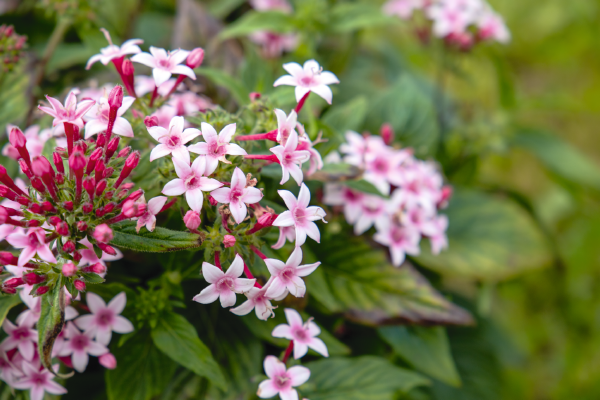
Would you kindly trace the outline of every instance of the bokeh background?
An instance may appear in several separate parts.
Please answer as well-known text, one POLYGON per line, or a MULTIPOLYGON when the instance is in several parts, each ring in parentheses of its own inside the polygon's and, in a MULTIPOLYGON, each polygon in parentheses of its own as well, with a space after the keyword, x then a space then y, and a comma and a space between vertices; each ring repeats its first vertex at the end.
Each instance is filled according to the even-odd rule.
MULTIPOLYGON (((285 59, 301 61, 308 57, 318 56, 343 79, 334 101, 349 101, 365 87, 383 91, 387 82, 376 82, 378 74, 361 74, 357 66, 366 62, 382 66, 384 74, 395 68, 413 71, 424 83, 442 88, 448 113, 442 134, 445 148, 445 173, 453 185, 475 187, 499 193, 516 201, 536 220, 549 246, 543 261, 494 279, 475 279, 431 271, 427 277, 452 295, 454 300, 477 315, 477 327, 448 329, 452 351, 464 384, 458 389, 435 383, 431 389, 410 392, 410 399, 600 399, 600 217, 600 142, 597 138, 600 121, 600 2, 591 0, 491 1, 493 6, 505 19, 513 37, 508 45, 481 46, 470 52, 448 56, 442 61, 438 47, 420 43, 407 23, 370 27, 346 36, 325 36, 314 14, 322 2, 316 0, 296 1, 294 6, 305 12, 310 41, 285 59), (379 58, 367 61, 359 56, 377 54, 379 58)), ((248 9, 242 1, 234 0, 101 0, 0 0, 0 24, 13 24, 18 33, 28 36, 28 50, 34 54, 17 78, 0 79, 0 130, 7 123, 25 122, 30 105, 36 105, 42 94, 61 95, 66 87, 85 85, 91 77, 102 82, 116 77, 104 68, 83 69, 86 60, 106 44, 97 28, 106 26, 118 40, 138 37, 153 45, 167 48, 205 46, 208 63, 234 75, 240 74, 240 60, 249 61, 248 43, 241 41, 217 42, 213 39, 223 23, 233 22, 248 9), (39 59, 46 63, 41 73, 39 59)), ((279 73, 281 60, 254 61, 253 67, 279 73)), ((208 94, 227 96, 208 84, 208 94)), ((441 154, 427 148, 421 152, 432 158, 441 154)), ((425 134, 416 127, 412 138, 425 134)))

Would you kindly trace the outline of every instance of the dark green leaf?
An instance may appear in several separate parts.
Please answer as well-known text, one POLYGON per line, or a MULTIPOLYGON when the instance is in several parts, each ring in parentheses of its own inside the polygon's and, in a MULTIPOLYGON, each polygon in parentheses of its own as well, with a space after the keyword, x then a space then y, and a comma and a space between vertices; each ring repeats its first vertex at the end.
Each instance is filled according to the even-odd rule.
POLYGON ((210 351, 199 338, 195 329, 183 316, 175 313, 165 313, 156 326, 152 331, 152 338, 156 346, 175 361, 185 367, 191 370, 198 375, 206 377, 224 390, 226 386, 225 379, 216 361, 214 360, 210 351))
POLYGON ((111 242, 111 245, 141 252, 169 252, 195 248, 200 247, 203 240, 203 236, 187 232, 175 231, 160 227, 156 227, 153 232, 143 231, 136 233, 136 222, 132 221, 126 221, 113 225, 114 238, 111 242))
POLYGON ((21 298, 17 295, 5 295, 0 297, 0 325, 3 323, 9 311, 15 306, 22 303, 21 298))
POLYGON ((269 11, 265 12, 249 11, 241 18, 228 26, 220 33, 219 37, 223 40, 235 37, 244 36, 259 30, 264 30, 272 32, 277 32, 281 33, 288 32, 294 29, 294 20, 292 15, 284 13, 280 11, 269 11))
POLYGON ((51 360, 53 346, 57 337, 62 330, 64 325, 65 301, 65 295, 62 284, 62 280, 60 278, 51 290, 45 295, 41 297, 41 311, 39 321, 37 322, 38 338, 38 350, 42 363, 49 371, 53 372, 51 360))
POLYGON ((223 87, 229 91, 236 101, 240 104, 246 104, 249 100, 249 92, 240 81, 232 77, 222 70, 206 67, 196 68, 195 70, 198 75, 204 76, 218 86, 223 87))
POLYGON ((140 331, 127 341, 126 345, 120 347, 112 351, 118 361, 118 368, 106 371, 106 382, 107 396, 109 400, 148 400, 161 393, 169 382, 177 366, 172 360, 154 346, 152 339, 147 331, 140 331))
POLYGON ((429 385, 429 381, 417 373, 395 366, 382 358, 370 356, 364 356, 357 358, 331 358, 305 364, 311 371, 311 376, 306 390, 302 390, 302 395, 313 400, 393 400, 398 392, 406 393, 417 386, 429 385))
POLYGON ((385 197, 373 184, 363 179, 358 180, 353 180, 345 181, 344 184, 350 188, 361 192, 380 196, 385 197))
POLYGON ((394 352, 419 371, 431 376, 453 386, 459 386, 461 382, 452 357, 445 329, 442 327, 422 327, 389 326, 378 328, 378 332, 381 337, 390 344, 394 352))
POLYGON ((388 262, 385 252, 374 249, 359 238, 338 234, 336 238, 331 237, 327 238, 327 246, 316 246, 311 247, 322 264, 316 271, 306 278, 309 294, 320 302, 324 307, 332 312, 345 312, 348 318, 364 324, 375 325, 407 321, 419 324, 472 324, 472 318, 468 312, 450 302, 436 291, 431 286, 410 264, 406 263, 399 268, 394 267, 388 262))
POLYGON ((445 274, 459 275, 471 278, 492 281, 507 278, 523 272, 523 271, 548 265, 553 258, 547 241, 540 229, 531 216, 521 207, 509 199, 496 197, 475 191, 457 190, 445 212, 449 220, 449 227, 447 233, 449 240, 449 248, 436 255, 431 254, 427 241, 422 242, 421 255, 414 258, 422 265, 445 274))
POLYGON ((331 16, 331 21, 329 26, 332 31, 341 33, 364 28, 377 27, 387 24, 394 23, 396 20, 384 14, 381 9, 381 4, 374 2, 368 3, 340 3, 332 9, 331 16))
POLYGON ((85 282, 88 283, 95 284, 102 283, 106 280, 105 279, 95 273, 87 273, 83 272, 81 274, 84 279, 85 282))

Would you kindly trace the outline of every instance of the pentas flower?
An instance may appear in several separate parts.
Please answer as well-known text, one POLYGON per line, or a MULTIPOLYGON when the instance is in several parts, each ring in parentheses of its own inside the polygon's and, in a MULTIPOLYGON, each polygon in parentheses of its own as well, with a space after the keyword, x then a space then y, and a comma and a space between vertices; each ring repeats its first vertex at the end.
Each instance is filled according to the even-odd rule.
POLYGON ((140 53, 133 56, 131 60, 145 65, 153 69, 153 76, 157 87, 159 87, 165 82, 174 74, 180 74, 185 75, 194 80, 196 79, 194 71, 186 65, 179 65, 185 61, 190 52, 179 49, 168 53, 163 49, 150 46, 150 53, 140 53))
POLYGON ((280 56, 284 52, 294 51, 299 45, 298 35, 293 33, 278 33, 260 30, 251 33, 248 38, 253 42, 261 46, 262 46, 262 53, 265 58, 275 58, 280 56))
MULTIPOLYGON (((37 125, 33 125, 22 131, 27 141, 26 147, 31 157, 35 157, 41 155, 45 143, 52 135, 52 129, 44 129, 40 131, 40 127, 37 125)), ((15 160, 18 160, 21 156, 16 148, 9 142, 2 148, 2 154, 15 160)), ((8 123, 6 127, 7 136, 9 136, 11 131, 15 126, 8 123)))
POLYGON ((302 318, 296 310, 289 308, 285 308, 285 313, 288 324, 282 324, 275 327, 272 333, 272 337, 283 338, 294 341, 294 358, 299 359, 305 355, 309 347, 325 357, 328 357, 328 351, 324 342, 320 339, 315 337, 321 333, 321 329, 310 319, 304 324, 302 318))
POLYGON ((236 124, 230 124, 226 126, 217 134, 216 130, 208 123, 202 122, 201 127, 202 135, 205 141, 188 146, 188 150, 194 153, 206 156, 206 175, 210 175, 216 170, 219 161, 226 163, 231 163, 224 157, 227 155, 242 156, 248 153, 238 145, 230 143, 236 131, 236 124))
POLYGON ((275 112, 278 124, 276 140, 279 144, 285 145, 289 136, 293 132, 297 134, 295 130, 297 122, 297 114, 293 109, 287 117, 283 110, 279 109, 275 109, 275 112))
POLYGON ((12 385, 16 379, 22 376, 22 372, 18 370, 14 364, 12 364, 7 355, 4 351, 0 351, 0 379, 10 385, 12 385))
POLYGON ((193 115, 199 112, 203 112, 206 110, 214 109, 215 105, 207 98, 188 91, 183 93, 175 93, 170 96, 167 104, 172 107, 176 111, 177 115, 193 115))
POLYGON ((145 213, 137 219, 136 232, 137 230, 138 234, 142 226, 146 226, 146 229, 151 232, 154 231, 156 224, 156 215, 161 211, 167 200, 167 197, 163 196, 158 196, 151 199, 148 202, 145 213))
POLYGON ((448 220, 447 216, 443 215, 439 215, 427 223, 423 228, 423 234, 429 238, 431 246, 431 252, 436 255, 440 253, 444 249, 448 247, 448 240, 445 232, 448 226, 448 220))
POLYGON ((75 370, 79 372, 84 372, 89 361, 89 355, 98 356, 108 353, 108 348, 104 345, 93 340, 93 332, 89 330, 83 331, 83 332, 76 328, 74 324, 70 322, 68 322, 65 329, 67 339, 62 345, 58 355, 62 357, 71 356, 71 361, 75 370))
POLYGON ((280 184, 283 184, 289 180, 290 174, 299 185, 303 182, 303 174, 300 166, 310 158, 310 153, 305 150, 297 150, 298 144, 298 135, 295 131, 291 131, 285 145, 276 146, 270 149, 271 152, 275 154, 282 168, 282 179, 280 184))
POLYGON ((56 263, 57 261, 45 241, 45 231, 41 228, 31 228, 25 233, 13 233, 7 237, 7 241, 15 248, 22 249, 18 259, 18 266, 23 266, 32 259, 36 255, 43 260, 49 262, 56 263))
POLYGON ((93 246, 86 237, 78 241, 79 245, 80 244, 86 247, 78 250, 82 258, 79 262, 79 266, 93 265, 99 263, 106 267, 106 262, 114 261, 121 259, 123 255, 120 250, 114 249, 116 253, 115 255, 111 255, 103 251, 99 259, 97 255, 93 248, 93 246))
POLYGON ((310 378, 310 371, 307 367, 297 366, 286 369, 286 365, 274 356, 266 356, 264 363, 265 372, 269 379, 260 383, 257 393, 258 397, 263 398, 270 398, 278 394, 282 400, 298 400, 298 394, 294 388, 303 384, 310 378))
POLYGON ((236 167, 232 175, 230 187, 222 187, 211 192, 211 196, 220 203, 227 204, 235 221, 239 224, 244 220, 247 214, 247 209, 246 204, 252 204, 257 203, 262 199, 263 195, 261 191, 254 187, 247 186, 247 180, 245 175, 240 169, 236 167))
MULTIPOLYGON (((84 119, 86 121, 85 130, 85 137, 86 139, 96 134, 107 130, 109 123, 109 114, 110 108, 107 91, 104 96, 100 97, 95 105, 85 114, 84 119)), ((134 137, 134 133, 131 124, 124 118, 122 116, 131 106, 135 100, 135 98, 130 96, 124 96, 121 107, 118 108, 117 113, 117 117, 112 128, 112 133, 126 137, 134 137)))
POLYGON ((385 219, 382 223, 380 228, 373 238, 376 242, 388 247, 391 255, 393 265, 398 267, 404 262, 406 254, 413 255, 418 255, 420 252, 419 244, 420 238, 420 232, 413 227, 400 225, 396 222, 385 219))
POLYGON ((192 210, 200 213, 204 200, 203 191, 212 191, 224 185, 218 181, 204 176, 206 168, 206 157, 198 157, 190 166, 183 161, 177 158, 173 158, 173 162, 178 178, 167 183, 162 191, 162 193, 168 196, 177 196, 185 193, 187 203, 192 210))
POLYGON ((414 11, 423 8, 424 4, 424 0, 391 0, 384 4, 383 9, 384 13, 388 15, 401 17, 399 18, 403 19, 407 19, 411 17, 414 11))
POLYGON ((377 152, 370 153, 365 156, 365 172, 363 178, 371 183, 381 192, 386 195, 389 195, 391 187, 390 182, 398 178, 398 166, 412 155, 407 151, 396 151, 386 146, 377 152))
POLYGON ((90 69, 93 64, 99 61, 104 65, 108 65, 113 60, 125 57, 127 55, 140 53, 141 51, 138 45, 143 43, 143 40, 139 39, 132 39, 125 42, 119 47, 119 46, 113 44, 109 33, 106 29, 101 29, 109 44, 107 47, 100 49, 100 54, 95 55, 90 58, 86 66, 86 69, 90 69))
POLYGON ((269 288, 272 281, 271 277, 268 282, 262 288, 252 287, 248 292, 244 293, 247 298, 247 300, 239 306, 229 310, 233 313, 240 316, 249 314, 254 309, 256 315, 258 319, 266 321, 269 317, 274 317, 273 309, 277 307, 272 307, 271 301, 272 299, 266 296, 266 292, 269 288))
POLYGON ((305 243, 307 235, 317 242, 320 242, 320 232, 314 221, 321 219, 324 223, 325 212, 322 208, 315 206, 308 207, 310 200, 310 192, 306 185, 302 184, 297 200, 291 192, 284 190, 278 191, 289 210, 281 213, 273 223, 274 226, 283 227, 289 227, 294 226, 296 231, 296 247, 302 246, 305 243))
POLYGON ((318 170, 321 170, 323 167, 323 160, 320 154, 314 147, 314 145, 322 141, 320 133, 316 141, 313 143, 305 132, 302 125, 298 124, 298 131, 302 133, 299 134, 299 142, 297 150, 303 150, 308 151, 309 155, 309 167, 306 173, 309 176, 318 170))
POLYGON ((502 17, 493 11, 489 7, 477 18, 478 36, 484 40, 495 40, 500 43, 506 44, 510 41, 511 35, 502 17))
MULTIPOLYGON (((46 392, 51 394, 60 395, 67 393, 66 389, 57 383, 53 381, 54 375, 53 373, 45 369, 42 370, 39 361, 31 364, 26 362, 22 362, 22 368, 23 376, 16 381, 11 383, 11 386, 17 389, 26 390, 30 390, 30 400, 43 400, 45 391, 46 392)), ((56 372, 58 372, 59 364, 55 364, 52 369, 56 372)))
POLYGON ((176 82, 176 78, 171 78, 162 84, 157 88, 153 77, 140 75, 135 75, 135 89, 136 93, 140 96, 153 92, 156 87, 157 93, 161 96, 165 97, 172 89, 176 82))
POLYGON ((17 348, 25 360, 31 361, 34 357, 36 353, 35 348, 35 344, 37 344, 38 332, 32 328, 37 321, 30 319, 24 319, 17 325, 15 325, 6 318, 2 326, 8 336, 0 344, 0 349, 5 352, 15 348, 17 348))
POLYGON ((192 128, 184 129, 185 119, 179 115, 171 119, 168 130, 160 126, 147 127, 148 131, 151 136, 160 143, 152 151, 150 155, 150 162, 170 154, 174 157, 190 165, 190 155, 188 149, 185 144, 202 134, 198 129, 192 128))
POLYGON ((295 297, 303 297, 306 291, 306 286, 301 277, 308 276, 322 263, 318 262, 312 264, 300 265, 303 257, 302 251, 300 247, 296 247, 288 259, 286 263, 276 259, 263 259, 273 279, 265 295, 270 298, 278 298, 288 291, 295 297))
POLYGON ((429 7, 426 12, 428 17, 433 21, 433 34, 439 37, 446 37, 447 35, 466 32, 467 27, 474 21, 481 3, 476 0, 454 0, 436 3, 429 7))
POLYGON ((344 215, 348 223, 355 224, 360 216, 362 211, 363 201, 365 194, 342 185, 338 184, 326 184, 324 192, 323 203, 332 206, 343 206, 344 215))
POLYGON ((50 115, 54 118, 53 122, 53 126, 63 123, 70 123, 77 126, 81 129, 84 125, 82 118, 94 105, 95 101, 90 99, 88 100, 82 100, 78 104, 75 91, 71 91, 66 97, 64 106, 60 101, 55 98, 45 95, 52 108, 41 106, 37 106, 40 110, 50 115))
POLYGON ((126 304, 126 295, 123 291, 113 298, 107 305, 101 297, 93 293, 89 292, 86 296, 87 305, 91 313, 80 316, 74 321, 76 326, 86 331, 86 335, 96 339, 101 344, 106 345, 110 342, 113 331, 122 334, 132 332, 134 328, 130 321, 120 315, 126 304))
POLYGON ((333 95, 331 90, 328 85, 340 83, 333 73, 327 71, 323 71, 319 64, 314 60, 310 60, 305 62, 303 67, 294 62, 284 64, 283 67, 290 75, 285 75, 276 80, 274 84, 275 87, 282 85, 295 86, 296 101, 300 102, 303 97, 309 92, 313 92, 321 97, 331 104, 333 95))
POLYGON ((359 216, 354 227, 354 231, 357 236, 365 232, 374 225, 378 227, 382 226, 383 220, 388 218, 385 200, 378 196, 372 195, 365 195, 362 199, 361 204, 361 208, 359 216))
POLYGON ((212 264, 204 262, 202 266, 202 273, 206 281, 211 284, 192 299, 198 303, 207 304, 211 303, 219 298, 222 307, 229 307, 234 305, 236 301, 236 293, 243 293, 248 292, 254 285, 257 279, 248 279, 240 278, 244 270, 243 259, 237 254, 226 273, 212 264))
POLYGON ((279 236, 278 240, 275 244, 271 246, 274 249, 279 249, 283 247, 283 246, 286 242, 286 240, 290 242, 294 242, 296 235, 295 227, 293 226, 289 226, 287 227, 279 227, 279 236))

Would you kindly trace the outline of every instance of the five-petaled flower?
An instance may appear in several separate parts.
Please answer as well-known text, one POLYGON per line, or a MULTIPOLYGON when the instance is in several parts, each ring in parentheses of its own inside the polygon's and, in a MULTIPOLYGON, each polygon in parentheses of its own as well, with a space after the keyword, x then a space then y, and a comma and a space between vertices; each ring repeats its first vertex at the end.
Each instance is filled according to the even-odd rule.
POLYGON ((328 351, 324 342, 320 339, 315 337, 321 333, 321 329, 313 322, 311 317, 306 323, 303 323, 302 318, 298 312, 294 309, 286 308, 285 313, 288 324, 281 324, 275 327, 272 333, 272 337, 283 338, 294 341, 294 358, 298 359, 304 356, 310 348, 314 350, 325 357, 328 357, 328 351))
POLYGON ((35 355, 35 345, 37 342, 38 332, 32 328, 36 321, 32 319, 28 318, 20 321, 19 325, 15 325, 7 319, 4 322, 2 326, 8 337, 5 338, 0 345, 0 349, 4 352, 17 348, 25 360, 31 361, 35 355))
POLYGON ((201 127, 202 135, 205 141, 188 146, 188 150, 194 153, 206 156, 206 175, 210 175, 216 170, 219 161, 231 164, 225 157, 225 155, 234 155, 236 156, 247 155, 246 151, 238 145, 230 143, 236 131, 236 124, 230 124, 226 126, 217 134, 216 130, 208 123, 202 122, 201 127))
POLYGON ((25 233, 16 232, 8 236, 6 240, 15 248, 22 249, 18 259, 18 266, 21 267, 31 260, 37 253, 38 257, 45 261, 54 263, 58 262, 49 247, 45 242, 45 231, 41 228, 31 228, 25 233))
POLYGON ((61 123, 70 123, 77 126, 81 129, 84 125, 82 118, 94 105, 96 101, 89 99, 85 99, 78 103, 77 100, 75 91, 71 91, 66 97, 64 106, 60 101, 55 98, 45 95, 52 108, 41 106, 37 106, 40 110, 50 115, 54 118, 53 122, 53 126, 56 126, 61 123))
POLYGON ((272 148, 269 150, 277 157, 282 169, 282 179, 280 184, 283 184, 289 180, 290 174, 299 185, 303 182, 303 173, 300 167, 302 163, 309 160, 311 154, 306 150, 297 150, 298 144, 298 136, 295 131, 291 131, 284 145, 279 145, 272 148))
MULTIPOLYGON (((86 139, 96 134, 107 130, 109 123, 109 115, 110 107, 108 101, 108 94, 105 92, 104 96, 100 97, 97 102, 87 113, 83 118, 86 122, 85 127, 85 137, 86 139)), ((117 117, 114 122, 112 133, 126 137, 133 137, 134 133, 131 124, 124 118, 122 116, 131 106, 135 100, 135 98, 130 96, 124 96, 121 107, 118 108, 117 113, 117 117)))
POLYGON ((135 55, 131 60, 145 65, 153 69, 153 75, 157 88, 165 82, 174 74, 186 75, 195 81, 196 75, 192 69, 185 65, 179 65, 185 61, 190 52, 180 49, 168 53, 163 49, 150 46, 149 50, 151 54, 143 52, 135 55))
POLYGON ((247 209, 246 204, 253 204, 258 202, 262 199, 263 195, 261 191, 254 187, 247 187, 247 180, 245 175, 240 169, 236 167, 231 178, 231 187, 222 187, 211 192, 211 196, 220 203, 229 204, 229 209, 235 221, 239 224, 244 220, 247 214, 247 209))
POLYGON ((74 369, 79 372, 84 372, 89 361, 89 355, 100 356, 109 352, 108 348, 105 345, 93 340, 94 334, 92 330, 88 329, 82 332, 72 323, 70 321, 66 326, 66 337, 68 340, 64 341, 58 353, 60 357, 70 356, 74 369))
POLYGON ((291 132, 295 132, 297 121, 297 114, 293 109, 287 117, 283 110, 279 109, 275 109, 276 116, 278 125, 276 139, 279 144, 285 145, 289 136, 291 132))
MULTIPOLYGON (((51 394, 60 395, 67 393, 66 389, 57 383, 53 381, 54 374, 46 369, 41 369, 38 360, 32 363, 22 362, 22 368, 23 376, 16 381, 11 383, 12 387, 23 390, 30 390, 30 400, 43 400, 45 391, 51 394)), ((58 373, 59 363, 52 366, 54 371, 58 373)))
POLYGON ((160 126, 156 126, 147 128, 150 135, 160 143, 152 151, 150 155, 150 162, 170 154, 175 158, 177 158, 189 165, 190 163, 190 155, 188 149, 185 144, 202 134, 199 130, 194 128, 190 128, 184 129, 185 122, 183 116, 177 116, 171 119, 168 130, 160 126))
POLYGON ((270 398, 278 394, 282 400, 298 400, 298 392, 293 388, 303 384, 310 378, 310 369, 300 366, 295 366, 286 370, 285 364, 273 356, 267 356, 264 361, 264 369, 269 379, 260 383, 257 395, 261 398, 270 398))
POLYGON ((109 43, 109 46, 100 49, 100 53, 93 56, 89 59, 85 69, 90 69, 93 64, 99 61, 104 65, 108 65, 112 60, 121 58, 127 55, 140 53, 141 51, 138 45, 143 43, 143 40, 139 39, 130 39, 123 43, 120 47, 113 44, 109 32, 102 28, 101 30, 109 43))
POLYGON ((113 298, 107 305, 101 297, 90 292, 86 294, 87 305, 90 310, 91 314, 86 314, 79 317, 74 321, 79 328, 91 333, 99 343, 106 345, 110 342, 113 331, 122 334, 132 332, 134 328, 130 321, 120 315, 126 304, 126 294, 122 292, 113 298))
POLYGON ((156 215, 161 211, 167 200, 167 197, 163 196, 158 196, 153 198, 148 201, 145 213, 137 219, 136 232, 137 230, 138 234, 142 226, 146 226, 146 229, 151 232, 154 231, 156 224, 156 215))
POLYGON ((321 97, 331 104, 333 95, 331 90, 328 85, 340 83, 333 73, 327 71, 323 71, 317 61, 313 60, 305 61, 303 68, 300 64, 294 62, 284 64, 283 67, 290 75, 284 75, 275 81, 274 86, 286 85, 291 86, 295 86, 295 95, 298 102, 309 92, 313 92, 321 97))
POLYGON ((248 292, 244 293, 248 299, 238 307, 230 309, 231 312, 239 316, 246 315, 254 309, 257 317, 262 320, 266 320, 270 317, 274 317, 273 309, 278 307, 273 307, 270 301, 271 299, 266 296, 266 293, 273 279, 271 278, 262 288, 252 287, 248 292))
POLYGON ((276 259, 265 259, 264 261, 273 279, 265 295, 270 298, 279 298, 289 291, 294 297, 304 297, 306 290, 305 282, 300 277, 308 276, 322 263, 318 262, 304 265, 299 265, 302 261, 303 255, 302 251, 300 247, 296 247, 288 259, 286 263, 276 259))

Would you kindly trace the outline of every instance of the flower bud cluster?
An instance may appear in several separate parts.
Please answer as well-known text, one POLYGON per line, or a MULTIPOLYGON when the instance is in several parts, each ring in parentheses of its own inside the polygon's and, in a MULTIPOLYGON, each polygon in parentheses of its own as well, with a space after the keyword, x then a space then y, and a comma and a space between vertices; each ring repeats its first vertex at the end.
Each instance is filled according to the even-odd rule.
POLYGON ((4 24, 0 26, 0 72, 9 72, 14 69, 14 68, 20 59, 22 50, 24 49, 26 43, 27 37, 19 35, 16 33, 12 25, 8 26, 4 24))

